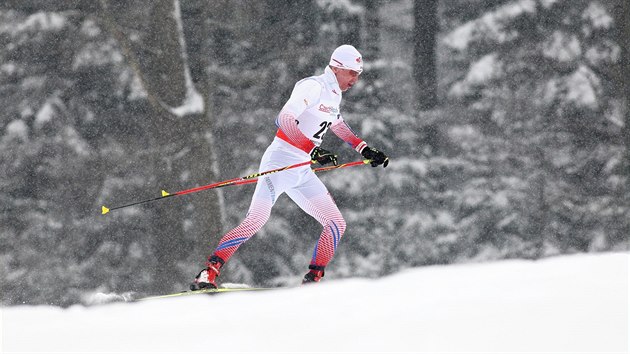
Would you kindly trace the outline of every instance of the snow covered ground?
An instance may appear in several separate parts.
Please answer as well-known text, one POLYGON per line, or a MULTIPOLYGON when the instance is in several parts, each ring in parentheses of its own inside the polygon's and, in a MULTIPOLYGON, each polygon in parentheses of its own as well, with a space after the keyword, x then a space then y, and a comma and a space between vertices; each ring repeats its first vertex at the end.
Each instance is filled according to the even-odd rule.
POLYGON ((629 271, 628 252, 555 257, 539 261, 514 260, 491 263, 427 267, 409 270, 377 280, 357 279, 330 281, 313 286, 264 292, 229 293, 212 296, 201 295, 131 303, 118 303, 86 307, 76 306, 66 309, 43 306, 6 307, 1 309, 1 353, 23 352, 100 353, 118 352, 185 353, 196 352, 219 353, 245 352, 266 353, 328 353, 457 352, 511 353, 515 352, 624 353, 628 352, 628 277, 629 271))

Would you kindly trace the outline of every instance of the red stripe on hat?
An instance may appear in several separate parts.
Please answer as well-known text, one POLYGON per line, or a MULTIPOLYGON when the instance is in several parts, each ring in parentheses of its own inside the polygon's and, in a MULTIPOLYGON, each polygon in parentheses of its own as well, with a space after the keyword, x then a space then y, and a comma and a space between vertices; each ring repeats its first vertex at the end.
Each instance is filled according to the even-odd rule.
POLYGON ((342 66, 346 66, 344 64, 337 60, 333 58, 331 59, 340 65, 342 66))

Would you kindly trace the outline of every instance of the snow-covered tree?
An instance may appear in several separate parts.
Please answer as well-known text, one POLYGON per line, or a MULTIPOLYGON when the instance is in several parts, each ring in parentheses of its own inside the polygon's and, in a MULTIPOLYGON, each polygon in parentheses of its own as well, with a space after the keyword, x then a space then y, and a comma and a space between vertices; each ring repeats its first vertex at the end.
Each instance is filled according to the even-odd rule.
POLYGON ((469 64, 459 77, 451 82, 449 95, 454 102, 466 102, 471 109, 482 113, 482 119, 469 122, 486 141, 487 161, 478 161, 490 167, 496 176, 484 180, 487 189, 496 193, 499 181, 513 181, 503 186, 519 193, 509 193, 511 214, 490 223, 493 234, 507 228, 529 241, 538 240, 535 255, 556 250, 586 250, 620 242, 628 230, 627 218, 628 210, 615 195, 626 195, 620 168, 624 149, 620 139, 624 122, 621 114, 626 98, 618 95, 614 73, 620 62, 620 45, 614 35, 615 23, 608 7, 598 1, 545 1, 524 0, 502 2, 491 9, 456 26, 445 38, 445 42, 452 50, 454 61, 469 64))

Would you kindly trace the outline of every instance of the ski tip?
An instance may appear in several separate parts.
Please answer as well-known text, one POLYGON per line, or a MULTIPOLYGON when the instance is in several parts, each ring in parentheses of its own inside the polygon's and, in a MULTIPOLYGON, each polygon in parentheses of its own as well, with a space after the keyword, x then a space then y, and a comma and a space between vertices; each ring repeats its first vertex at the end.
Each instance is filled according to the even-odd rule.
POLYGON ((161 190, 161 193, 162 197, 166 197, 170 195, 171 194, 164 190, 161 190))
POLYGON ((102 215, 104 215, 108 213, 109 213, 110 209, 105 206, 102 206, 102 215))

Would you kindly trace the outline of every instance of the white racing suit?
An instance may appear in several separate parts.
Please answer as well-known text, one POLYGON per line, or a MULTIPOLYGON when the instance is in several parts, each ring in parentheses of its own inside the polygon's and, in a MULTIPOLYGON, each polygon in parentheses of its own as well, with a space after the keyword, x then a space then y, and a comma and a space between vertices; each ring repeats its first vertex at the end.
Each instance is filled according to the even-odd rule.
MULTIPOLYGON (((275 121, 279 129, 273 141, 262 156, 259 171, 265 171, 311 160, 310 153, 314 147, 320 145, 324 135, 329 129, 359 152, 366 146, 365 142, 357 137, 345 122, 340 113, 341 92, 335 76, 330 68, 326 67, 324 74, 303 79, 296 84, 290 97, 275 121)), ((237 248, 262 228, 269 219, 273 205, 282 193, 286 193, 300 208, 313 217, 324 227, 313 253, 310 268, 323 270, 332 258, 346 228, 346 223, 328 190, 308 165, 272 174, 259 178, 247 215, 241 223, 223 236, 213 254, 226 261, 233 255, 237 248)))

